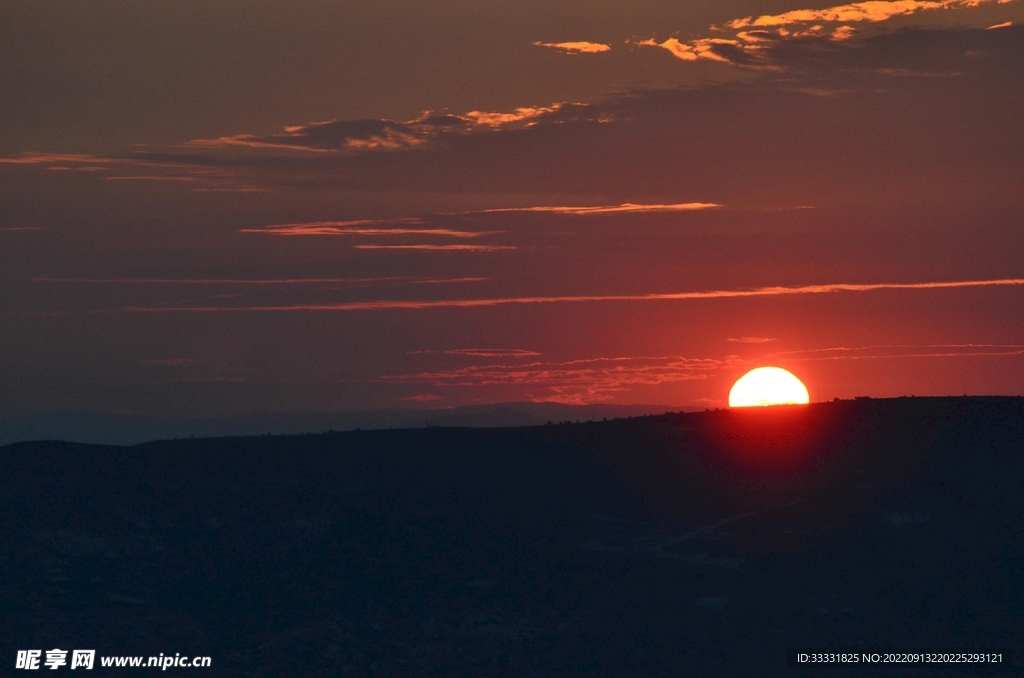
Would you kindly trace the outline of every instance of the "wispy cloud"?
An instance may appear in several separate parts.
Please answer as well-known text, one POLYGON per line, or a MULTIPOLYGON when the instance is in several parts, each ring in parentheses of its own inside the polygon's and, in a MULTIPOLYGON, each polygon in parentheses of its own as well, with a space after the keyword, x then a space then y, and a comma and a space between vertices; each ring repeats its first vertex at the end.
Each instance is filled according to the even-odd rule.
POLYGON ((835 347, 790 351, 774 354, 785 357, 789 360, 804 362, 809 361, 873 360, 884 359, 979 357, 1000 357, 1024 355, 1024 344, 1001 344, 965 343, 963 344, 908 344, 878 345, 855 347, 835 347))
MULTIPOLYGON (((338 312, 392 310, 419 310, 441 308, 481 308, 514 305, 601 302, 652 301, 677 301, 826 294, 845 292, 867 292, 887 290, 936 290, 1018 286, 1024 286, 1024 278, 910 283, 836 284, 764 287, 749 289, 618 295, 580 295, 503 297, 472 299, 430 300, 377 300, 328 304, 305 304, 274 306, 216 307, 181 306, 177 307, 127 307, 98 313, 206 313, 229 312, 338 312)), ((57 312, 44 315, 77 315, 77 312, 57 312)))
POLYGON ((489 358, 508 357, 523 358, 540 356, 542 353, 521 349, 485 348, 465 348, 440 351, 429 350, 415 351, 408 352, 409 355, 435 354, 469 356, 470 357, 484 357, 489 358))
POLYGON ((474 238, 501 233, 503 231, 471 231, 437 228, 404 228, 400 227, 376 228, 367 225, 411 224, 424 223, 418 218, 409 218, 407 219, 339 221, 329 221, 273 225, 258 229, 240 229, 239 233, 254 233, 283 236, 349 236, 386 236, 417 235, 460 238, 474 238))
POLYGON ((756 344, 761 344, 774 342, 776 338, 764 337, 739 337, 737 338, 728 338, 727 341, 735 343, 756 344))
POLYGON ((0 166, 5 165, 28 167, 40 167, 57 172, 98 172, 111 173, 101 177, 103 181, 120 182, 166 182, 196 184, 195 191, 238 191, 251 192, 269 190, 264 187, 248 185, 251 174, 239 171, 235 168, 212 166, 207 159, 196 156, 175 156, 143 152, 127 155, 104 156, 81 154, 61 154, 27 152, 16 155, 0 157, 0 166))
POLYGON ((418 244, 396 245, 361 244, 352 246, 354 249, 373 250, 411 250, 444 251, 491 252, 518 249, 514 246, 486 245, 454 245, 418 244))
POLYGON ((64 165, 61 169, 71 169, 65 165, 74 165, 83 163, 91 165, 108 164, 116 161, 112 159, 94 155, 76 154, 56 154, 27 152, 12 156, 0 156, 0 164, 15 165, 64 165))
POLYGON ((191 176, 155 175, 133 175, 131 176, 112 176, 102 177, 106 181, 160 181, 183 182, 194 182, 199 181, 199 177, 191 176))
POLYGON ((543 117, 557 113, 570 105, 565 103, 555 103, 548 106, 521 107, 509 112, 475 110, 461 115, 428 111, 414 120, 368 119, 346 121, 332 120, 285 127, 281 132, 265 135, 243 134, 206 139, 195 139, 187 143, 186 147, 202 149, 243 149, 281 151, 318 154, 358 153, 372 151, 399 151, 419 148, 438 138, 448 135, 462 135, 511 127, 530 126, 543 117))
POLYGON ((725 361, 707 358, 689 358, 678 356, 654 357, 606 357, 558 362, 539 361, 528 363, 477 365, 457 369, 382 376, 374 381, 398 384, 427 384, 437 387, 453 387, 518 386, 542 390, 528 395, 532 401, 586 404, 611 400, 616 394, 637 386, 706 379, 723 366, 725 361))
MULTIPOLYGON (((308 222, 270 225, 262 228, 243 228, 238 231, 244 233, 284 236, 429 236, 456 238, 474 238, 505 233, 500 230, 482 231, 431 227, 426 219, 419 217, 400 217, 395 218, 308 222)), ((462 212, 440 213, 431 216, 439 217, 461 217, 505 213, 545 213, 575 216, 638 213, 684 212, 720 208, 721 204, 692 202, 671 204, 642 204, 628 203, 604 206, 542 206, 507 208, 495 208, 462 212)))
POLYGON ((1007 21, 1002 23, 996 24, 988 27, 988 30, 998 29, 1010 27, 1013 25, 1013 21, 1007 21))
MULTIPOLYGON (((323 148, 295 143, 288 143, 267 141, 253 134, 240 134, 231 136, 224 136, 212 139, 193 139, 186 145, 198 148, 224 148, 239 147, 255 149, 265 149, 297 151, 315 153, 330 153, 336 149, 323 148)), ((362 140, 352 140, 352 143, 358 143, 362 140)))
POLYGON ((539 42, 532 43, 537 46, 554 49, 569 54, 585 54, 600 53, 610 51, 611 47, 607 44, 582 41, 553 43, 539 42))
POLYGON ((608 214, 692 211, 719 208, 720 204, 692 202, 690 203, 664 204, 642 204, 626 203, 618 205, 604 206, 540 206, 520 208, 498 208, 482 210, 462 214, 478 214, 512 212, 531 212, 550 213, 568 215, 591 215, 608 214))

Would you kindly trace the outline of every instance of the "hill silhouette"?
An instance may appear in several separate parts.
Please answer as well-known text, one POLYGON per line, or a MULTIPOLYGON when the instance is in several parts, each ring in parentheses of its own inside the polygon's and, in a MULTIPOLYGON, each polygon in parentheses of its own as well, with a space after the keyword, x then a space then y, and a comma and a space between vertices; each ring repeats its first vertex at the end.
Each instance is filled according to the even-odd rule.
MULTIPOLYGON (((787 647, 918 647, 1019 648, 1024 642, 1024 398, 966 397, 843 401, 796 407, 680 413, 604 421, 493 429, 440 428, 166 441, 123 447, 34 442, 0 447, 0 609, 0 644, 9 649, 95 648, 100 655, 211 655, 213 676, 388 675, 393 676, 834 675, 786 667, 787 647)), ((1007 667, 901 668, 897 675, 1017 675, 1007 667)))

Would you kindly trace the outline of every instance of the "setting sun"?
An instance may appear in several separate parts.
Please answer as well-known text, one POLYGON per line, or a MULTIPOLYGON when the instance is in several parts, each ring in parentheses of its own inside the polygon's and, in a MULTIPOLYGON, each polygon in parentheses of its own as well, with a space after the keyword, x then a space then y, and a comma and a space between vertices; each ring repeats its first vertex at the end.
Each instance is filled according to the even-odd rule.
POLYGON ((789 371, 775 367, 761 367, 748 372, 735 383, 729 394, 729 407, 745 407, 790 404, 809 404, 809 394, 803 383, 789 371))

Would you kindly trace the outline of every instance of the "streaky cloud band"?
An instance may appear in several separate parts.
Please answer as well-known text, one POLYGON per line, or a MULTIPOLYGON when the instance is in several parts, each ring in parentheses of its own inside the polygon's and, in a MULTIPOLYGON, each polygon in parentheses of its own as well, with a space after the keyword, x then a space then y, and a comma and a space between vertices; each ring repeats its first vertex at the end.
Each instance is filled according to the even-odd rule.
POLYGON ((506 297, 475 299, 426 300, 379 300, 325 304, 306 304, 271 306, 218 307, 210 306, 146 307, 127 307, 106 311, 66 312, 42 312, 34 315, 74 315, 100 313, 205 313, 228 312, 294 312, 298 311, 329 312, 392 310, 418 310, 442 308, 480 308, 517 305, 598 302, 655 301, 674 301, 824 294, 839 292, 866 292, 886 290, 932 290, 1024 286, 1024 278, 908 283, 881 283, 859 284, 843 283, 797 286, 779 286, 734 290, 722 290, 622 295, 579 295, 506 297))
POLYGON ((519 208, 496 208, 458 214, 476 214, 520 212, 550 213, 568 215, 582 215, 634 213, 692 211, 718 208, 722 206, 715 203, 707 203, 693 202, 691 203, 663 204, 644 204, 624 203, 620 205, 600 206, 542 206, 519 208))

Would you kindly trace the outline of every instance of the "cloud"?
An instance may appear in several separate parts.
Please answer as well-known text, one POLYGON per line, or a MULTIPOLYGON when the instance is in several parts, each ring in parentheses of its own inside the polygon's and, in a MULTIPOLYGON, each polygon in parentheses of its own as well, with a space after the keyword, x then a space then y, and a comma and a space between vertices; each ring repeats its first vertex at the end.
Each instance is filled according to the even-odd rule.
POLYGON ((911 344, 881 345, 858 347, 835 347, 784 352, 775 355, 786 355, 788 360, 804 362, 809 361, 828 361, 932 358, 977 357, 1008 357, 1024 355, 1024 345, 1014 344, 968 344, 911 344))
POLYGON ((751 344, 760 344, 774 342, 776 338, 762 337, 739 337, 737 338, 728 338, 727 341, 729 342, 751 344))
MULTIPOLYGON (((681 301, 828 294, 843 292, 869 292, 887 290, 936 290, 1024 286, 1024 278, 1016 279, 1000 279, 911 283, 833 284, 794 286, 778 286, 747 289, 638 294, 600 295, 534 296, 438 300, 379 300, 348 302, 333 304, 304 304, 276 306, 218 307, 181 306, 177 307, 127 307, 110 311, 88 312, 83 313, 172 313, 263 312, 339 312, 393 310, 420 310, 442 308, 483 308, 510 305, 525 305, 571 303, 647 301, 681 301)), ((79 315, 77 312, 41 313, 41 315, 79 315)), ((472 247, 455 245, 438 247, 472 247)))
POLYGON ((998 29, 1010 27, 1013 25, 1013 21, 1007 21, 1002 23, 996 24, 988 27, 988 30, 998 29))
POLYGON ((434 394, 423 394, 419 395, 409 396, 400 398, 401 401, 418 402, 422 403, 439 401, 443 399, 442 397, 434 394))
MULTIPOLYGON (((17 165, 47 165, 56 163, 61 164, 71 164, 86 163, 92 165, 112 163, 114 159, 94 155, 76 154, 59 154, 26 152, 17 155, 0 157, 0 164, 17 165)), ((70 169, 65 166, 60 169, 70 169)))
MULTIPOLYGON (((672 90, 633 90, 590 104, 547 105, 490 120, 498 127, 474 123, 462 115, 422 117, 431 141, 406 152, 350 152, 299 154, 288 151, 189 148, 106 159, 112 174, 176 174, 201 177, 199 182, 182 182, 183 190, 265 188, 292 195, 304 190, 370 195, 449 196, 451 214, 481 207, 538 206, 537 213, 577 215, 613 214, 634 205, 711 204, 756 206, 861 204, 866 200, 932 202, 958 199, 1000 203, 1020 198, 1021 136, 1015 114, 1021 107, 1020 26, 988 31, 981 29, 909 29, 835 42, 824 25, 819 38, 783 40, 758 27, 741 31, 762 46, 757 59, 782 70, 762 70, 740 81, 672 90), (163 167, 159 172, 139 165, 142 161, 163 167), (201 174, 216 168, 224 175, 201 174), (520 121, 502 126, 501 119, 520 121)), ((320 125, 305 142, 338 148, 339 140, 325 137, 331 126, 320 125)), ((65 165, 64 158, 40 155, 4 160, 65 165)), ((428 216, 407 225, 422 226, 436 220, 428 216)), ((368 227, 397 225, 384 221, 362 224, 368 227)), ((410 214, 428 212, 410 206, 410 214)), ((95 158, 81 156, 82 166, 95 158)))
MULTIPOLYGON (((857 29, 849 25, 861 23, 876 24, 898 17, 930 11, 974 8, 986 4, 1006 4, 1013 0, 870 0, 820 9, 800 9, 773 15, 750 16, 726 22, 723 27, 712 26, 712 30, 719 32, 733 31, 730 37, 704 37, 684 42, 675 37, 659 42, 652 38, 634 44, 662 48, 677 58, 686 61, 705 59, 755 68, 778 69, 770 60, 772 46, 784 41, 805 40, 809 39, 837 43, 849 40, 857 34, 857 29)), ((1008 26, 1009 22, 995 27, 1008 26)))
POLYGON ((495 251, 518 249, 514 246, 480 245, 446 245, 424 244, 392 245, 360 244, 352 246, 354 249, 375 250, 416 250, 439 251, 496 252, 495 251))
POLYGON ((895 17, 943 9, 955 9, 970 8, 994 2, 1004 4, 1012 0, 868 0, 868 1, 835 6, 830 8, 815 10, 808 9, 791 11, 776 15, 765 15, 734 20, 727 23, 727 27, 737 29, 752 27, 768 27, 789 26, 795 24, 823 22, 883 22, 895 17))
POLYGON ((510 112, 492 112, 476 110, 460 115, 427 111, 418 118, 404 122, 387 119, 366 119, 347 121, 332 120, 285 127, 282 132, 267 135, 241 134, 210 139, 195 139, 187 143, 186 147, 198 149, 227 149, 238 148, 262 151, 284 151, 314 154, 359 153, 373 151, 396 151, 416 149, 440 138, 511 127, 528 126, 539 119, 556 113, 570 106, 564 103, 555 103, 548 106, 536 107, 520 107, 510 112))
POLYGON ((367 224, 380 225, 422 223, 418 218, 408 219, 339 221, 328 221, 274 225, 259 229, 239 229, 239 233, 256 233, 283 236, 302 236, 317 235, 342 236, 346 235, 377 236, 418 235, 459 238, 473 238, 501 233, 503 231, 470 231, 436 228, 375 228, 363 226, 367 224))
POLYGON ((637 42, 636 45, 659 47, 668 51, 676 58, 687 61, 696 61, 700 59, 704 59, 726 63, 753 65, 758 59, 758 53, 764 49, 759 39, 745 41, 723 38, 703 38, 684 43, 675 38, 670 38, 663 42, 659 43, 652 39, 637 42))
POLYGON ((568 54, 599 53, 610 51, 611 47, 607 44, 582 41, 573 42, 547 43, 538 41, 533 43, 534 45, 558 50, 568 54))
POLYGON ((655 357, 607 357, 557 362, 540 361, 529 363, 493 364, 455 369, 383 376, 373 380, 380 383, 403 384, 427 384, 437 387, 454 387, 517 386, 543 390, 528 395, 529 399, 538 402, 557 402, 571 404, 589 404, 610 400, 617 394, 636 386, 665 384, 707 379, 727 363, 723 361, 706 358, 689 358, 678 356, 655 357))
POLYGON ((208 158, 197 156, 176 156, 146 151, 141 151, 128 155, 113 155, 105 156, 82 154, 60 154, 27 152, 11 156, 0 156, 0 166, 5 165, 28 167, 39 166, 49 171, 64 172, 103 172, 118 173, 103 176, 101 180, 116 182, 136 181, 143 182, 169 182, 193 184, 203 184, 192 189, 196 191, 242 191, 246 192, 267 191, 267 187, 253 186, 247 182, 252 176, 249 171, 240 171, 235 163, 230 166, 219 166, 208 158))
POLYGON ((456 355, 472 357, 484 357, 488 358, 503 357, 532 357, 541 356, 538 352, 521 349, 481 348, 469 348, 465 349, 456 349, 441 351, 431 351, 429 350, 408 352, 409 355, 432 354, 456 355))
POLYGON ((521 208, 496 208, 463 213, 460 214, 478 214, 512 212, 538 212, 571 215, 587 215, 633 213, 694 211, 722 207, 718 203, 691 203, 667 204, 639 204, 627 203, 611 206, 541 206, 521 208))
POLYGON ((410 281, 414 284, 441 284, 456 283, 475 282, 488 281, 492 278, 484 277, 464 277, 460 278, 425 279, 423 279, 410 281))
MULTIPOLYGON (((419 217, 403 217, 386 219, 366 219, 342 221, 322 221, 272 225, 261 228, 242 228, 238 232, 283 236, 426 236, 468 239, 505 233, 499 230, 475 231, 458 229, 430 227, 426 219, 419 217), (410 227, 417 224, 424 225, 416 228, 410 227)), ((503 213, 545 213, 580 216, 634 213, 684 212, 718 208, 719 204, 694 202, 673 204, 638 204, 628 203, 611 206, 541 206, 517 208, 498 208, 448 213, 435 213, 432 217, 461 217, 503 213)))
POLYGON ((507 126, 525 122, 530 122, 557 112, 562 108, 564 104, 555 104, 547 107, 521 107, 512 112, 491 112, 471 111, 462 117, 477 126, 494 128, 507 126))
POLYGON ((531 357, 540 356, 540 353, 523 349, 491 349, 470 348, 466 349, 458 349, 445 351, 444 354, 455 355, 460 355, 474 357, 531 357))
POLYGON ((194 182, 199 181, 199 177, 191 176, 153 175, 133 175, 131 176, 112 176, 102 177, 106 181, 164 181, 187 182, 194 182))
POLYGON ((304 152, 309 153, 332 153, 345 150, 353 151, 366 150, 395 150, 422 145, 426 141, 424 131, 411 123, 404 123, 386 119, 364 119, 351 121, 332 120, 287 127, 280 133, 263 136, 252 134, 242 134, 211 139, 195 139, 189 142, 188 146, 199 148, 223 148, 238 147, 261 150, 266 149, 304 152))

